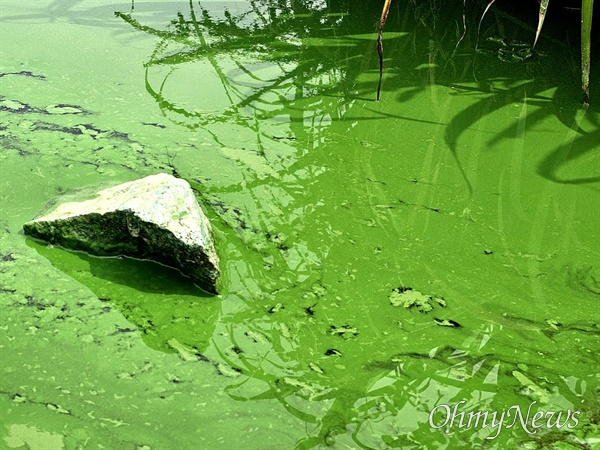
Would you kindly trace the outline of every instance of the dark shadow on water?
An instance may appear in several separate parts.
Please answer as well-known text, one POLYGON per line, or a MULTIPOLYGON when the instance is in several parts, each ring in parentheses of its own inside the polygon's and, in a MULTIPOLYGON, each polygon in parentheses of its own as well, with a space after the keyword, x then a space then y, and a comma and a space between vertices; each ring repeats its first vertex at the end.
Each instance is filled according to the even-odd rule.
MULTIPOLYGON (((600 173, 598 176, 574 178, 566 178, 560 175, 560 170, 570 162, 575 160, 593 151, 598 151, 600 148, 600 124, 595 123, 596 129, 592 132, 579 133, 570 145, 561 145, 555 149, 539 162, 537 170, 540 175, 548 179, 558 183, 565 184, 580 185, 600 182, 600 173)), ((577 128, 578 126, 574 118, 572 128, 577 128)))
POLYGON ((74 252, 27 239, 26 244, 34 249, 42 256, 50 261, 53 266, 85 286, 96 295, 99 301, 121 312, 126 319, 135 326, 140 333, 146 345, 155 350, 172 353, 180 351, 180 346, 189 347, 192 355, 203 353, 208 346, 221 310, 220 299, 203 291, 194 285, 191 280, 175 270, 150 261, 142 261, 129 258, 107 257, 94 257, 82 252, 74 252))
POLYGON ((99 257, 90 255, 84 252, 67 250, 59 247, 49 246, 45 244, 28 238, 26 243, 51 262, 55 267, 72 276, 77 273, 82 273, 86 268, 91 278, 133 289, 140 292, 188 296, 215 299, 213 295, 207 293, 194 285, 191 279, 185 276, 175 269, 150 261, 139 260, 127 257, 99 257))

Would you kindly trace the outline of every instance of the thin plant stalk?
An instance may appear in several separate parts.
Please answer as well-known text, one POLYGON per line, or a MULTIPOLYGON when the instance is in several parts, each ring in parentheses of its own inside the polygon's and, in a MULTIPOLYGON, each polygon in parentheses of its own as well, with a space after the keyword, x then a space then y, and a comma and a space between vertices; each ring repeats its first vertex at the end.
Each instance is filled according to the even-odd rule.
POLYGON ((594 0, 582 0, 582 17, 581 40, 582 62, 582 86, 584 94, 584 104, 590 104, 590 99, 589 85, 590 69, 591 37, 592 16, 594 0))
POLYGON ((483 20, 488 11, 495 2, 497 0, 491 0, 487 5, 480 19, 477 31, 477 35, 476 48, 477 49, 479 44, 479 40, 481 27, 483 20))
POLYGON ((379 102, 382 82, 383 70, 383 53, 382 34, 384 26, 386 22, 391 4, 391 0, 385 0, 382 12, 379 23, 378 37, 377 42, 377 48, 379 59, 379 79, 376 98, 379 102))

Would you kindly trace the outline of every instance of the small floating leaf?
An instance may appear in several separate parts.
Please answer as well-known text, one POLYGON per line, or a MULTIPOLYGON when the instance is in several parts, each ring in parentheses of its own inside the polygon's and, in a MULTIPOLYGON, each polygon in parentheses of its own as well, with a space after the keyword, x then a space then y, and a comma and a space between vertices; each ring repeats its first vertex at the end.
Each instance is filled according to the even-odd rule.
POLYGON ((461 327, 461 325, 457 322, 453 320, 449 319, 443 319, 435 318, 434 321, 437 325, 447 327, 461 327))
POLYGON ((46 112, 50 114, 62 115, 71 114, 88 114, 83 108, 75 105, 59 104, 57 105, 50 105, 45 108, 46 112))
POLYGON ((335 325, 331 325, 329 332, 331 335, 335 335, 340 336, 346 338, 359 335, 358 334, 358 329, 349 325, 344 325, 340 327, 336 327, 335 325))

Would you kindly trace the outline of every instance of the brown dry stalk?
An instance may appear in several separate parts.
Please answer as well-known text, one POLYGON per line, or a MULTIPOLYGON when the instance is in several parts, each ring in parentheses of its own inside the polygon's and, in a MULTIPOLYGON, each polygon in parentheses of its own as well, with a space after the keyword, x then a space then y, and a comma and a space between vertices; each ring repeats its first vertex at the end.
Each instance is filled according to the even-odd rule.
POLYGON ((386 22, 391 4, 391 0, 385 0, 379 24, 377 44, 377 48, 379 59, 379 79, 377 91, 377 96, 376 98, 379 102, 382 82, 383 70, 383 51, 382 36, 383 28, 386 22))

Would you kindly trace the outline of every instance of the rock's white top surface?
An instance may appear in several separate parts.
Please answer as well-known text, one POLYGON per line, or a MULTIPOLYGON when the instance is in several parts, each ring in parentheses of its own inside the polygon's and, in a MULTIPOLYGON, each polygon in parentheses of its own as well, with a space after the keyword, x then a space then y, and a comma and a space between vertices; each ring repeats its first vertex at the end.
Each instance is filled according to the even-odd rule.
POLYGON ((188 182, 184 180, 165 173, 160 173, 99 191, 96 198, 80 202, 63 203, 50 213, 34 220, 34 222, 64 220, 69 218, 93 213, 102 214, 115 211, 131 211, 144 221, 153 223, 172 232, 177 237, 187 244, 205 246, 209 243, 207 238, 210 234, 211 229, 210 224, 199 206, 188 182))
POLYGON ((117 252, 109 249, 119 248, 120 242, 107 242, 122 239, 126 255, 146 257, 174 266, 195 279, 203 279, 204 275, 188 265, 193 264, 199 251, 205 254, 198 258, 198 264, 211 272, 208 278, 216 280, 219 273, 219 260, 215 250, 210 224, 200 207, 188 182, 167 174, 161 173, 99 191, 96 197, 85 201, 63 203, 51 212, 24 225, 25 233, 56 243, 86 249, 98 254, 111 254, 117 252), (119 219, 98 221, 99 227, 94 230, 94 217, 119 217, 119 219), (136 254, 139 247, 141 254, 136 254))

